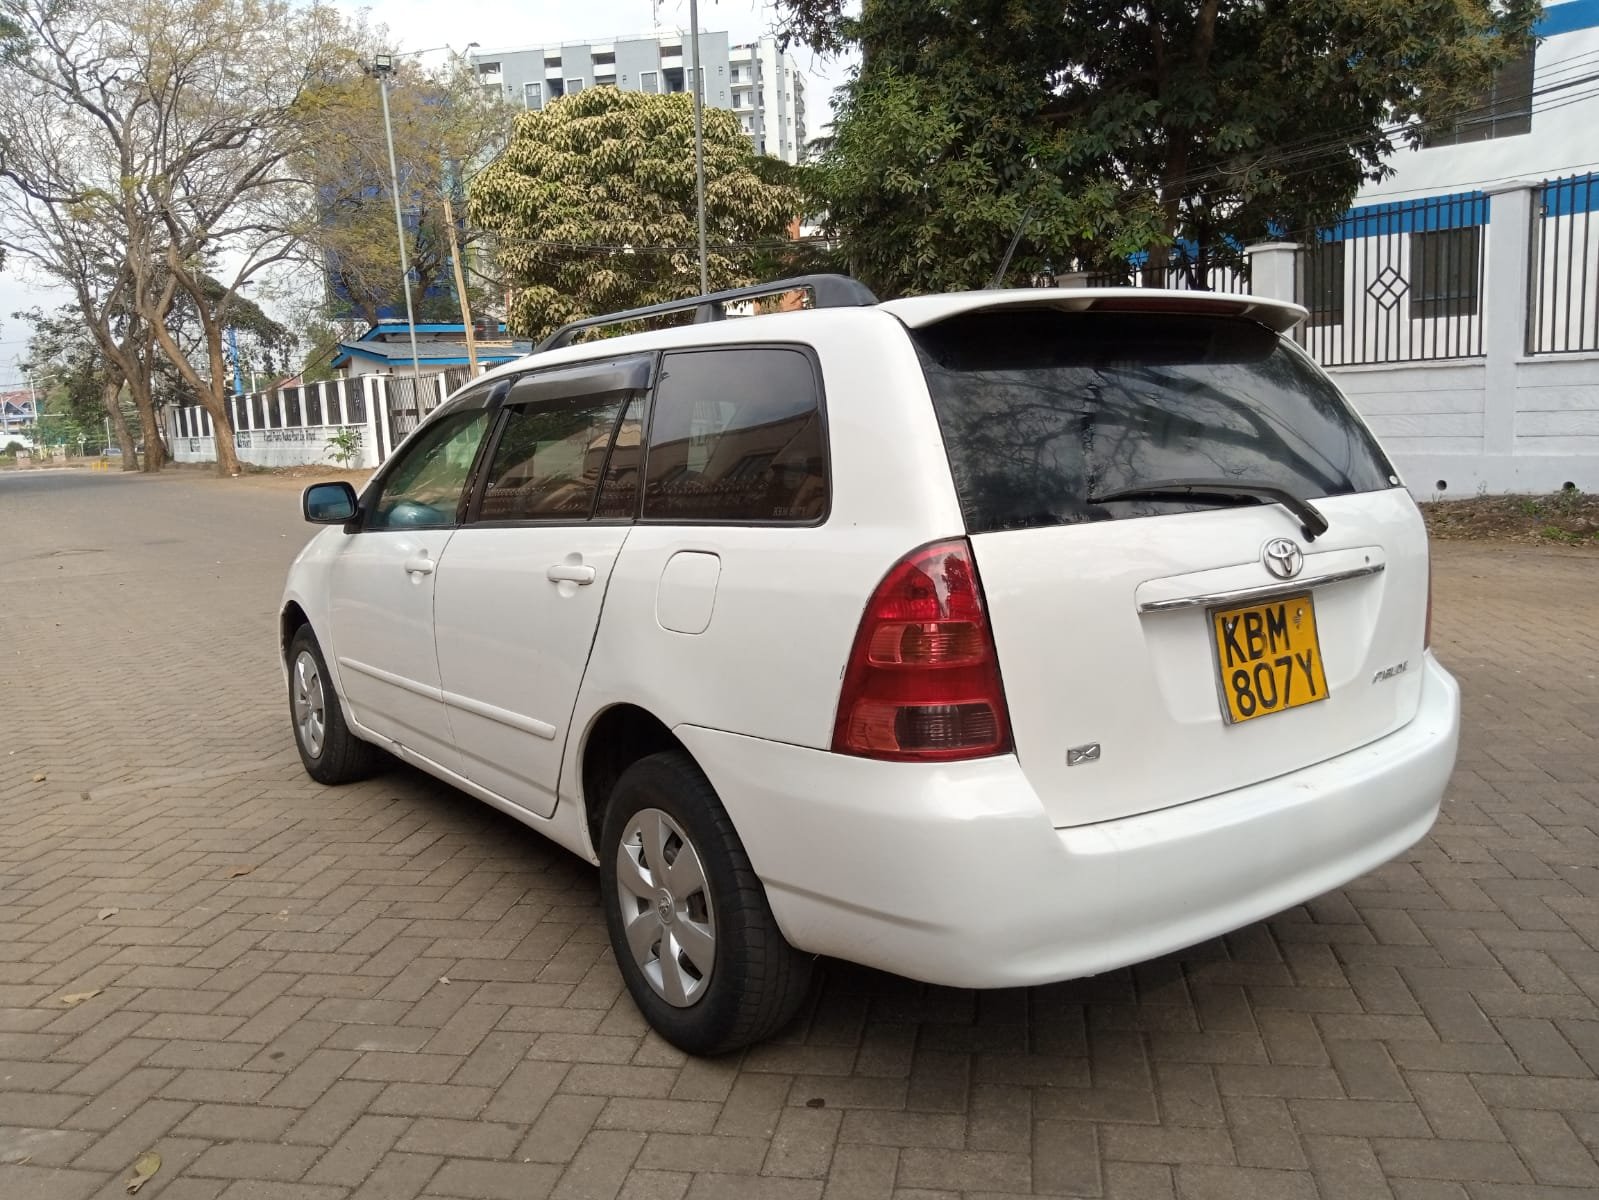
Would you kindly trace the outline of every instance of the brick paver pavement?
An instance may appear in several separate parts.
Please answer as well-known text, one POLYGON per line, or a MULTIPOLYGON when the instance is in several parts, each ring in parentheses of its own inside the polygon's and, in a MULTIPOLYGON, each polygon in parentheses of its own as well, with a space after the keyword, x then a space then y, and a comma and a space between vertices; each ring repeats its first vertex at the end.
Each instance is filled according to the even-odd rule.
POLYGON ((1599 1195, 1599 556, 1555 549, 1446 545, 1437 550, 1437 642, 1467 690, 1465 747, 1443 821, 1414 853, 1302 908, 1166 959, 1077 984, 985 994, 933 989, 833 963, 808 1014, 783 1038, 726 1061, 690 1061, 645 1031, 609 959, 593 870, 481 805, 400 767, 361 787, 325 791, 304 778, 292 751, 273 652, 274 608, 284 568, 307 534, 281 485, 75 475, 0 479, 0 1198, 33 1200, 121 1196, 136 1156, 154 1147, 164 1161, 144 1200, 410 1200, 414 1197, 843 1200, 1026 1196, 1480 1200, 1599 1195))

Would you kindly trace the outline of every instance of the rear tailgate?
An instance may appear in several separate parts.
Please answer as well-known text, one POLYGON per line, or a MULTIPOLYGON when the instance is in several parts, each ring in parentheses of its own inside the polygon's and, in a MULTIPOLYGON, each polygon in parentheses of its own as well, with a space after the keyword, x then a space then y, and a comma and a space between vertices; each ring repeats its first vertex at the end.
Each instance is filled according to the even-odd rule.
POLYGON ((1380 738, 1409 721, 1417 709, 1427 587, 1427 544, 1421 517, 1373 440, 1326 377, 1295 348, 1255 321, 1227 316, 1012 310, 965 313, 915 331, 988 604, 1019 761, 1058 826, 1097 822, 1176 805, 1293 771, 1380 738), (1196 479, 1284 489, 1318 509, 1329 528, 1314 539, 1289 507, 1216 488, 1182 500, 1160 493, 1163 482, 1196 479), (1107 500, 1106 494, 1148 487, 1150 496, 1107 500))

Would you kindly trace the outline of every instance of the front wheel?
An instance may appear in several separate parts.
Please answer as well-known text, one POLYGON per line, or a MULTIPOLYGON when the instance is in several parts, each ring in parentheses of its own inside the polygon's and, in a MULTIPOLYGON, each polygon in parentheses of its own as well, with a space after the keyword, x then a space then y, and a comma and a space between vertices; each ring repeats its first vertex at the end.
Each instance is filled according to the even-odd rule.
POLYGON ((359 739, 349 729, 319 646, 309 626, 303 626, 295 633, 288 650, 290 712, 296 744, 306 772, 319 783, 334 785, 358 781, 372 775, 381 763, 381 750, 359 739))
POLYGON ((733 825, 705 776, 687 755, 674 752, 648 756, 627 769, 617 783, 605 817, 600 850, 603 901, 613 950, 629 992, 653 1029, 682 1050, 697 1055, 720 1054, 768 1037, 790 1021, 808 992, 812 961, 785 941, 733 825))

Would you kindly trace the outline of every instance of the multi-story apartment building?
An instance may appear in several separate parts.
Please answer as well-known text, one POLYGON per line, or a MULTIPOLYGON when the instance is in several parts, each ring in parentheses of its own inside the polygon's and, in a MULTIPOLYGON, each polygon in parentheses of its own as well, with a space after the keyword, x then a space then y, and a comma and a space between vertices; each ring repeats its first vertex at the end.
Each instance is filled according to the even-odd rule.
MULTIPOLYGON (((693 84, 692 54, 681 31, 661 31, 649 35, 592 42, 476 51, 472 58, 484 86, 496 89, 508 103, 534 109, 588 87, 607 86, 649 93, 675 93, 689 90, 693 84)), ((753 43, 731 45, 726 32, 700 32, 700 62, 705 75, 704 104, 734 112, 757 151, 796 164, 805 147, 805 78, 774 38, 764 37, 753 43)))

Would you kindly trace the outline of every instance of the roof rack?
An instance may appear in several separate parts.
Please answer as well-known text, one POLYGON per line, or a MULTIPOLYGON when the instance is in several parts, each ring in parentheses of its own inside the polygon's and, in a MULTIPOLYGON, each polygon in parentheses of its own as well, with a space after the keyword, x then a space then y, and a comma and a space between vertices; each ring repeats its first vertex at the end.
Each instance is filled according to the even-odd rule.
POLYGON ((879 300, 865 285, 847 276, 836 274, 811 274, 741 288, 731 289, 579 320, 565 324, 536 346, 534 353, 540 353, 565 347, 581 331, 640 319, 693 310, 696 324, 726 319, 725 306, 731 302, 782 293, 803 288, 812 292, 815 308, 856 307, 875 305, 879 300))

